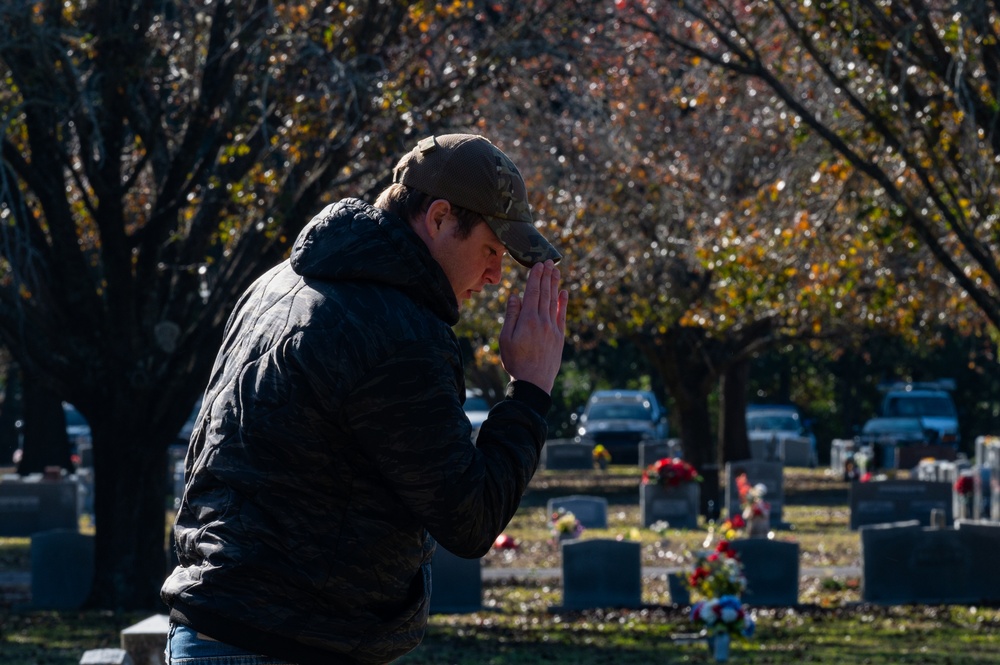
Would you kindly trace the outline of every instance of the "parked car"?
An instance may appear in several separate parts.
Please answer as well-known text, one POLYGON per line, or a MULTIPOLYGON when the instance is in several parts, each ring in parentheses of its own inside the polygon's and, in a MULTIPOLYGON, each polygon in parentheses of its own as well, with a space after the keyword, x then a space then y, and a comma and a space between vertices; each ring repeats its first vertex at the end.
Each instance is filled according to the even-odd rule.
POLYGON ((881 413, 882 417, 915 417, 921 420, 923 428, 934 438, 933 443, 958 447, 960 437, 956 407, 949 391, 954 389, 954 382, 949 380, 931 382, 886 384, 880 387, 886 393, 882 403, 881 413))
POLYGON ((900 448, 911 447, 925 447, 933 444, 937 435, 925 429, 923 421, 918 417, 877 417, 868 420, 855 438, 857 448, 870 450, 874 467, 878 469, 907 468, 899 466, 900 448))
POLYGON ((801 466, 815 467, 818 462, 817 445, 815 436, 809 429, 796 406, 788 404, 757 404, 746 407, 746 423, 748 437, 751 443, 751 450, 773 445, 779 450, 784 451, 783 457, 786 464, 801 466), (804 454, 793 454, 793 446, 800 445, 808 451, 804 454))
POLYGON ((651 391, 617 389, 596 391, 591 395, 578 419, 577 436, 579 440, 602 444, 610 452, 612 464, 637 464, 639 444, 645 441, 666 440, 669 435, 668 411, 651 391))
POLYGON ((482 424, 489 415, 490 405, 489 403, 478 389, 466 389, 466 399, 463 408, 472 425, 472 440, 475 442, 482 424))

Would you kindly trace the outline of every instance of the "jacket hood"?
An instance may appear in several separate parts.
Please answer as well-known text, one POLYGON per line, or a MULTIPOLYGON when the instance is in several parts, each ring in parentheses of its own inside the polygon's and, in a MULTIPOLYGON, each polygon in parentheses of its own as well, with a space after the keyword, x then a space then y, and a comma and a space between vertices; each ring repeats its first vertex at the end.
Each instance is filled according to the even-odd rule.
POLYGON ((454 326, 459 320, 458 304, 451 286, 443 270, 433 258, 424 243, 408 223, 397 216, 356 199, 345 199, 326 207, 303 228, 293 245, 290 261, 292 269, 302 277, 330 281, 364 281, 381 283, 401 290, 415 301, 426 306, 449 325, 454 326))

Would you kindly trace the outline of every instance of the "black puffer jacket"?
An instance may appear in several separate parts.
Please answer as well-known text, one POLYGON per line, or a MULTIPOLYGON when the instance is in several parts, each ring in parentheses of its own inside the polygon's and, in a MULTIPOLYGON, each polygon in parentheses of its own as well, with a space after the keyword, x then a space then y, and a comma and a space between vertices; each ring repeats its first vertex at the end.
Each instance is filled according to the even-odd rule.
POLYGON ((348 199, 328 207, 301 232, 290 258, 261 277, 240 300, 229 322, 186 459, 187 484, 174 529, 180 564, 167 579, 161 593, 174 619, 221 641, 298 663, 386 663, 418 645, 426 626, 429 595, 429 563, 436 541, 458 556, 483 556, 514 514, 536 466, 546 431, 543 417, 549 406, 549 396, 530 383, 513 382, 482 428, 475 447, 462 406, 465 393, 460 350, 451 327, 459 319, 456 300, 445 275, 408 223, 359 201, 348 199))

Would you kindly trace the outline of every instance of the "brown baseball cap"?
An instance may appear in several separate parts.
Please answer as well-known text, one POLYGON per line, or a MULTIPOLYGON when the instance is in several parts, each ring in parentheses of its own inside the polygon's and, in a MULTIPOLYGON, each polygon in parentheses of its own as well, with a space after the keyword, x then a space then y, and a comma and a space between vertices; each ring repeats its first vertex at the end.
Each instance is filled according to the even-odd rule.
POLYGON ((562 255, 535 229, 523 179, 513 162, 486 138, 469 134, 449 134, 429 137, 420 141, 415 148, 400 159, 393 172, 393 182, 405 185, 482 215, 513 258, 527 267, 550 259, 557 263, 562 255))

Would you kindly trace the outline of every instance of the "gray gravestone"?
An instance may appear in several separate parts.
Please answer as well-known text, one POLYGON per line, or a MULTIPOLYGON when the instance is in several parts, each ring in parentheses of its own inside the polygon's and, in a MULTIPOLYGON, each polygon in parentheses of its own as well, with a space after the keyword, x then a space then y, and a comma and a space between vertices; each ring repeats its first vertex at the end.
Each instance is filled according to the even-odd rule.
POLYGON ((814 457, 814 453, 811 440, 804 437, 791 436, 783 439, 782 443, 783 449, 783 461, 786 466, 805 467, 812 467, 816 465, 817 461, 814 457))
POLYGON ((668 587, 671 603, 679 605, 691 605, 690 589, 687 585, 686 575, 682 572, 675 572, 667 574, 668 587))
POLYGON ((568 470, 593 469, 594 465, 593 458, 593 442, 586 439, 580 442, 570 439, 555 439, 547 442, 543 448, 543 463, 546 470, 568 470))
POLYGON ((763 484, 767 489, 764 499, 770 506, 770 523, 772 527, 783 527, 783 506, 784 502, 783 479, 784 465, 779 462, 770 462, 750 460, 736 462, 727 462, 726 467, 726 504, 729 517, 741 513, 740 499, 736 481, 737 477, 745 472, 748 481, 751 486, 763 484))
POLYGON ((641 548, 639 542, 604 539, 564 541, 561 546, 562 564, 563 606, 553 609, 578 610, 601 608, 638 608, 642 605, 641 548))
POLYGON ((85 651, 79 662, 79 665, 134 665, 133 661, 130 656, 124 649, 112 648, 104 648, 100 649, 94 649, 85 651))
POLYGON ((683 528, 692 529, 698 527, 698 518, 700 514, 700 482, 688 482, 675 487, 664 487, 658 484, 640 484, 640 521, 645 528, 659 521, 665 521, 673 528, 683 528))
POLYGON ((32 534, 30 547, 32 606, 37 609, 66 610, 79 609, 90 594, 94 570, 94 538, 69 529, 56 529, 32 534))
POLYGON ((916 468, 916 479, 921 480, 954 483, 962 472, 969 469, 971 464, 966 460, 958 460, 954 461, 931 459, 924 459, 919 462, 916 468))
POLYGON ((765 538, 734 539, 730 544, 737 553, 742 563, 747 586, 742 598, 746 604, 758 606, 775 606, 792 607, 798 605, 800 562, 800 547, 798 543, 773 540, 765 538))
POLYGON ((37 532, 59 529, 78 529, 79 511, 79 487, 75 478, 69 477, 59 480, 45 480, 40 477, 32 477, 24 479, 0 481, 0 536, 11 537, 28 537, 37 532))
POLYGON ((550 516, 562 509, 572 513, 584 528, 608 529, 608 500, 604 497, 573 495, 550 499, 547 503, 547 514, 550 516))
POLYGON ((94 515, 94 475, 93 468, 79 468, 74 475, 79 486, 78 493, 78 510, 80 514, 94 515))
POLYGON ((862 556, 862 601, 883 604, 994 604, 1000 601, 1000 574, 996 570, 993 553, 1000 544, 1000 526, 960 521, 959 529, 922 527, 916 520, 902 523, 864 526, 860 529, 862 556))
POLYGON ((432 590, 429 610, 431 614, 452 613, 470 613, 478 611, 482 608, 482 580, 480 559, 468 559, 457 556, 438 544, 432 560, 431 571, 432 590))
POLYGON ((856 444, 853 440, 847 439, 835 439, 831 441, 830 460, 830 469, 838 478, 844 474, 846 461, 856 453, 856 444))
POLYGON ((890 523, 915 520, 924 526, 929 526, 931 510, 940 510, 944 512, 946 525, 953 521, 952 502, 953 487, 951 483, 932 481, 906 480, 887 480, 881 481, 852 483, 849 491, 850 515, 850 528, 854 530, 867 525, 890 523))
POLYGON ((982 515, 994 521, 1000 521, 1000 437, 985 437, 981 436, 976 438, 976 461, 982 467, 984 480, 988 479, 988 483, 977 490, 976 501, 976 507, 989 505, 989 511, 982 515))
POLYGON ((682 448, 680 439, 667 439, 669 440, 647 441, 643 441, 638 444, 638 466, 643 469, 663 458, 673 458, 682 456, 682 448))
POLYGON ((997 566, 995 553, 1000 550, 1000 523, 983 520, 955 520, 955 529, 972 555, 975 582, 974 591, 979 593, 983 597, 977 602, 993 604, 1000 600, 1000 566, 997 566))
POLYGON ((756 436, 750 435, 748 439, 752 460, 762 462, 782 462, 782 447, 781 442, 777 436, 772 433, 767 433, 769 434, 756 436))
POLYGON ((165 659, 164 651, 169 630, 169 617, 164 614, 155 614, 120 631, 120 645, 137 665, 164 665, 165 659))

